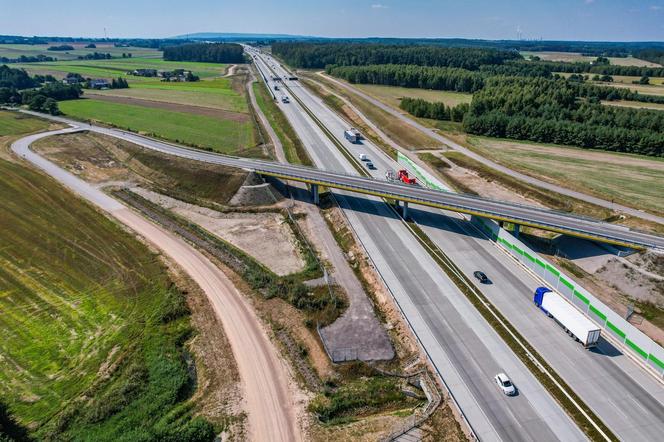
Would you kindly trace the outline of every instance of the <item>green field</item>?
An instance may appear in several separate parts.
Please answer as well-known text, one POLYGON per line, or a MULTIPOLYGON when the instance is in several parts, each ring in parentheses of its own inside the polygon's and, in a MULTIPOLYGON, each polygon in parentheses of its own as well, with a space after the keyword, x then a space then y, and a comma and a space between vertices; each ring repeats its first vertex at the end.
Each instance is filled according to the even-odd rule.
MULTIPOLYGON (((575 62, 592 62, 598 58, 595 56, 587 56, 580 53, 570 52, 540 51, 521 51, 520 54, 527 58, 531 56, 538 56, 541 60, 552 61, 575 62)), ((627 57, 608 57, 610 64, 620 66, 658 67, 658 64, 629 56, 627 57)))
POLYGON ((114 89, 94 92, 98 94, 143 99, 163 102, 206 107, 244 113, 249 113, 246 99, 240 94, 232 89, 230 80, 226 78, 218 78, 213 80, 209 80, 192 83, 174 83, 157 81, 132 83, 131 87, 127 89, 114 89))
POLYGON ((432 102, 443 102, 447 106, 455 106, 461 103, 470 103, 473 94, 456 92, 400 87, 379 85, 355 84, 354 87, 361 90, 386 104, 398 108, 400 103, 401 98, 407 97, 412 98, 420 98, 432 102))
POLYGON ((169 140, 205 148, 228 154, 242 154, 255 146, 253 127, 251 122, 242 123, 205 116, 139 106, 107 102, 93 99, 82 99, 59 102, 60 110, 67 115, 81 120, 95 120, 129 130, 152 135, 169 140))
POLYGON ((626 107, 640 109, 664 110, 664 104, 654 103, 648 103, 635 101, 617 100, 615 101, 602 101, 602 104, 610 106, 626 107))
MULTIPOLYGON (((187 400, 193 390, 183 352, 183 344, 192 331, 182 295, 174 289, 162 265, 153 253, 118 226, 45 176, 19 164, 0 159, 0 291, 0 400, 20 424, 29 428, 36 440, 180 440, 196 428, 211 433, 209 425, 198 418, 192 421, 192 409, 187 400)), ((0 113, 0 129, 17 128, 13 114, 0 113)), ((35 120, 31 129, 20 123, 23 131, 39 128, 42 123, 35 120)))
POLYGON ((48 127, 48 123, 46 121, 33 118, 22 115, 15 112, 0 111, 0 137, 36 132, 44 130, 48 127))
POLYGON ((223 76, 227 65, 214 63, 185 62, 167 61, 157 58, 143 58, 137 57, 133 58, 104 60, 83 60, 12 64, 13 68, 22 68, 32 74, 50 74, 56 76, 63 77, 69 72, 78 73, 85 77, 104 78, 115 78, 121 76, 126 77, 128 81, 137 82, 154 82, 154 78, 141 77, 126 75, 127 71, 143 68, 147 69, 170 70, 179 68, 192 71, 203 79, 223 76))
POLYGON ((646 210, 659 214, 664 214, 664 159, 634 155, 596 151, 560 146, 501 140, 479 137, 468 137, 470 147, 477 152, 506 166, 566 187, 588 193, 629 206, 646 210))
POLYGON ((0 57, 17 58, 22 55, 27 56, 35 56, 42 55, 56 58, 58 61, 75 60, 80 56, 97 52, 104 53, 109 53, 115 57, 121 57, 122 53, 131 53, 132 57, 151 58, 162 58, 162 52, 156 49, 133 47, 116 47, 112 44, 96 44, 97 48, 85 48, 86 43, 65 43, 57 42, 52 44, 42 45, 12 44, 0 44, 0 57), (48 51, 48 46, 57 46, 64 44, 69 44, 75 48, 71 51, 48 51))

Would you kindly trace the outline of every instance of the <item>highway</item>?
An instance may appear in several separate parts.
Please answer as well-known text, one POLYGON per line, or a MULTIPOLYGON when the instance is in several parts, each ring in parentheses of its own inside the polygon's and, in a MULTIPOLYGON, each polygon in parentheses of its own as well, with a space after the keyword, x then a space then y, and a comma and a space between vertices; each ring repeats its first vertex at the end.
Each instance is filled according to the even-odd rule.
POLYGON ((323 76, 341 87, 346 89, 409 125, 415 129, 438 141, 442 144, 452 148, 475 160, 503 173, 529 184, 596 205, 621 212, 632 216, 661 224, 664 224, 664 217, 631 207, 626 206, 548 182, 514 170, 486 158, 442 135, 432 128, 423 125, 413 119, 347 83, 323 73, 323 76))
MULTIPOLYGON (((621 440, 657 440, 664 431, 664 389, 661 384, 604 339, 596 350, 588 351, 569 338, 556 323, 543 316, 532 303, 532 293, 540 283, 513 259, 486 238, 458 214, 426 208, 420 210, 410 207, 410 214, 430 238, 470 277, 475 270, 483 270, 494 282, 490 285, 478 285, 484 294, 579 395, 621 440)), ((290 92, 297 95, 354 155, 366 153, 377 167, 374 176, 381 177, 387 169, 394 169, 399 166, 375 146, 365 141, 360 145, 352 145, 344 140, 342 134, 347 124, 335 115, 331 117, 321 101, 295 82, 288 82, 290 92)), ((383 259, 392 259, 389 254, 383 259)))
MULTIPOLYGON (((545 439, 576 440, 584 438, 532 376, 487 324, 412 237, 390 209, 378 197, 358 198, 346 192, 335 192, 350 222, 437 369, 442 376, 476 432, 483 439, 524 440, 545 439), (523 393, 516 398, 504 398, 490 381, 497 370, 505 370, 523 393), (534 427, 549 428, 535 433, 534 427)), ((484 293, 610 427, 625 440, 651 439, 663 430, 661 386, 607 343, 596 353, 585 351, 572 341, 553 323, 544 321, 529 299, 536 281, 513 261, 456 215, 443 216, 440 211, 432 209, 417 210, 411 207, 411 214, 433 240, 469 275, 476 268, 484 270, 496 283, 483 289, 484 293)), ((296 102, 281 106, 320 168, 352 174, 357 172, 296 102)), ((89 126, 59 117, 59 120, 130 141, 168 154, 256 170, 256 161, 230 158, 160 142, 122 131, 89 126)), ((346 123, 295 82, 289 82, 291 89, 341 141, 346 123)), ((359 146, 350 146, 356 153, 367 152, 378 167, 375 176, 382 177, 386 169, 398 167, 377 148, 366 142, 359 146)))
MULTIPOLYGON (((482 440, 585 440, 584 436, 569 418, 452 282, 448 279, 429 255, 415 240, 402 222, 380 198, 372 197, 359 198, 346 191, 335 191, 335 195, 373 263, 396 300, 438 372, 452 393, 476 434, 482 440), (505 397, 492 382, 492 377, 500 371, 507 372, 519 388, 520 395, 512 398, 505 397)), ((291 100, 289 104, 278 103, 300 137, 315 163, 322 169, 351 174, 358 173, 298 103, 291 100)), ((317 117, 335 131, 341 123, 334 113, 310 96, 293 82, 288 82, 317 117)), ((267 66, 257 59, 257 66, 267 72, 267 66)), ((269 87, 274 91, 274 84, 270 81, 269 87)), ((277 91, 278 99, 284 91, 277 91)))

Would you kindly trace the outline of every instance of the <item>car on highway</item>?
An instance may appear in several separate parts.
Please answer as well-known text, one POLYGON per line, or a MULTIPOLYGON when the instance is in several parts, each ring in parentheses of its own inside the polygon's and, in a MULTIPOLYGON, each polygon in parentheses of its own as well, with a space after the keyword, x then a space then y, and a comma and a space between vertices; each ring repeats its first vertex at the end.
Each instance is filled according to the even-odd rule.
POLYGON ((283 96, 285 97, 282 97, 281 101, 283 102, 281 103, 289 103, 290 101, 288 97, 287 96, 283 96))
POLYGON ((367 161, 366 163, 366 167, 370 170, 375 170, 376 168, 372 162, 371 161, 367 161))
POLYGON ((480 283, 484 284, 488 284, 491 282, 485 273, 481 271, 478 270, 473 272, 473 276, 480 281, 480 283))
POLYGON ((362 153, 360 154, 359 155, 359 159, 362 161, 369 161, 369 160, 366 154, 362 153))
POLYGON ((494 378, 495 383, 496 383, 504 394, 508 396, 512 396, 516 394, 516 388, 509 378, 505 373, 498 373, 494 378))

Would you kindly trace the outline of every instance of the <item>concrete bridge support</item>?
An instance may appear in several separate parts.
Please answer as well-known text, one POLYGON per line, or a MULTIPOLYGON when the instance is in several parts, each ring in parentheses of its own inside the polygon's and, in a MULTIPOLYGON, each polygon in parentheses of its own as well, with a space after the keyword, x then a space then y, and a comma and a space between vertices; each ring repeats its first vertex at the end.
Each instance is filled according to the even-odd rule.
POLYGON ((311 190, 313 201, 315 205, 319 205, 320 204, 319 191, 319 186, 316 184, 311 184, 311 190))

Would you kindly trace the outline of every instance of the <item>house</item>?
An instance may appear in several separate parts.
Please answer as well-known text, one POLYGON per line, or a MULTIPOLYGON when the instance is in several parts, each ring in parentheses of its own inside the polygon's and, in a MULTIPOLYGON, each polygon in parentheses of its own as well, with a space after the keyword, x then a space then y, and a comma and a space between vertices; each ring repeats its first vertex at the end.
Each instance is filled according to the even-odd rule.
POLYGON ((91 89, 107 89, 111 86, 109 82, 105 79, 92 79, 88 80, 88 87, 91 89))
POLYGON ((76 77, 65 77, 62 81, 63 83, 68 85, 77 84, 80 82, 78 78, 76 77))
POLYGON ((137 69, 135 70, 130 72, 130 74, 135 76, 150 77, 155 77, 159 74, 158 73, 156 69, 137 69))

